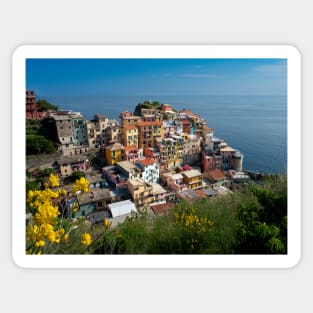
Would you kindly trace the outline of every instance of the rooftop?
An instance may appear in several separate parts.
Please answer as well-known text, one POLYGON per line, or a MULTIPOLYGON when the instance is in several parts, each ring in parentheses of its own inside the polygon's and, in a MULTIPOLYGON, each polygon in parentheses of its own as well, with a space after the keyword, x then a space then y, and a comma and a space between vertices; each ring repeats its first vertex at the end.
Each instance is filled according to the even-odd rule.
POLYGON ((136 129, 138 128, 134 125, 123 125, 123 128, 127 130, 136 129))
POLYGON ((140 121, 142 122, 138 122, 137 125, 138 126, 140 127, 145 126, 161 126, 164 124, 160 121, 149 121, 151 122, 145 121, 140 121))
POLYGON ((132 212, 137 212, 136 208, 133 202, 129 200, 125 200, 123 201, 116 202, 114 203, 108 204, 108 206, 111 212, 113 218, 114 217, 115 217, 131 213, 132 212))
POLYGON ((220 151, 223 152, 234 152, 238 151, 234 149, 231 147, 228 146, 220 148, 220 151))
POLYGON ((170 174, 166 176, 172 177, 173 180, 182 179, 183 179, 183 176, 182 175, 178 173, 179 174, 174 174, 170 175, 170 174))
POLYGON ((56 162, 60 165, 71 164, 75 163, 79 163, 83 162, 88 161, 87 157, 82 155, 75 155, 77 156, 73 156, 61 157, 56 160, 56 162))
POLYGON ((216 181, 220 180, 225 179, 225 176, 223 172, 219 169, 213 169, 215 170, 211 170, 206 173, 209 177, 216 181))
POLYGON ((119 143, 115 142, 117 143, 114 143, 104 148, 112 151, 115 151, 123 149, 123 146, 119 143))
POLYGON ((111 199, 111 197, 109 189, 96 188, 92 188, 90 192, 85 193, 81 193, 79 196, 79 200, 80 204, 84 204, 101 200, 106 199, 111 199))
POLYGON ((154 204, 150 205, 151 210, 155 213, 153 214, 161 214, 166 212, 175 207, 174 203, 170 202, 164 202, 166 203, 154 204))
POLYGON ((151 184, 153 192, 153 194, 157 195, 160 194, 166 193, 166 191, 161 185, 157 183, 152 183, 154 184, 151 184))
POLYGON ((202 175, 202 173, 200 171, 193 169, 190 170, 182 172, 182 174, 190 178, 196 177, 202 175))
POLYGON ((141 148, 137 148, 137 147, 133 145, 128 145, 130 146, 124 146, 124 150, 127 151, 134 150, 138 150, 141 148))
POLYGON ((133 187, 140 186, 145 186, 146 184, 142 179, 136 178, 137 179, 129 180, 128 179, 128 183, 132 185, 133 187))
POLYGON ((105 179, 102 176, 102 174, 95 174, 91 175, 87 175, 86 178, 90 183, 93 183, 97 182, 102 181, 105 179))
POLYGON ((153 159, 149 158, 144 158, 146 159, 137 160, 136 163, 140 163, 145 167, 150 165, 154 163, 155 163, 157 162, 153 159))
POLYGON ((117 165, 118 166, 122 168, 123 169, 128 172, 133 169, 136 169, 136 166, 132 163, 130 161, 126 160, 127 161, 121 161, 116 163, 117 165))

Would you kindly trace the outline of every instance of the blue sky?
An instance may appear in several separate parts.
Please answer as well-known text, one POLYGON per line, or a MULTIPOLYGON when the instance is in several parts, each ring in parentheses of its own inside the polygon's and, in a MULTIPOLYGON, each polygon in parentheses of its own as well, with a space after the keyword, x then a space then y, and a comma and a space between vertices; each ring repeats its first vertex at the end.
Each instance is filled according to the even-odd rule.
POLYGON ((116 95, 127 96, 137 96, 150 94, 155 96, 168 95, 178 96, 185 95, 287 95, 287 60, 283 59, 26 59, 26 89, 35 91, 38 97, 51 96, 112 96, 116 95))

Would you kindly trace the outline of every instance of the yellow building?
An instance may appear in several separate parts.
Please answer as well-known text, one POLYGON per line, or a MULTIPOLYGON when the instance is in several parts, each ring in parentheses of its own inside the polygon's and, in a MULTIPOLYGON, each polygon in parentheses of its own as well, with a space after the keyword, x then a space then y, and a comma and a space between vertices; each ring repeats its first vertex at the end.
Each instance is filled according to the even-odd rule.
POLYGON ((117 162, 123 161, 124 154, 124 150, 123 146, 119 143, 115 143, 106 147, 105 148, 105 153, 107 162, 109 165, 113 165, 117 162))
POLYGON ((124 125, 123 128, 123 140, 124 146, 133 146, 138 147, 138 128, 134 125, 124 125))
POLYGON ((192 169, 187 171, 181 172, 184 178, 184 182, 188 187, 190 189, 198 189, 204 187, 203 176, 203 175, 200 171, 192 169))
POLYGON ((153 202, 155 198, 154 194, 153 193, 153 186, 150 184, 145 183, 143 180, 137 178, 137 179, 127 181, 128 188, 130 192, 132 198, 137 208, 141 208, 142 207, 146 204, 147 205, 153 202))

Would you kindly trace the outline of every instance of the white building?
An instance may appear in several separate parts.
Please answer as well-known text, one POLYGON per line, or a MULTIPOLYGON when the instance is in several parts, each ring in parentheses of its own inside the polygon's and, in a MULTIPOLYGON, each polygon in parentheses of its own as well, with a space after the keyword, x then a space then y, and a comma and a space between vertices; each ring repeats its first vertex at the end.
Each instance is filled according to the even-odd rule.
POLYGON ((159 167, 158 163, 154 160, 153 159, 145 158, 146 159, 138 160, 136 161, 135 165, 139 167, 141 171, 143 181, 147 183, 157 183, 159 180, 159 167))

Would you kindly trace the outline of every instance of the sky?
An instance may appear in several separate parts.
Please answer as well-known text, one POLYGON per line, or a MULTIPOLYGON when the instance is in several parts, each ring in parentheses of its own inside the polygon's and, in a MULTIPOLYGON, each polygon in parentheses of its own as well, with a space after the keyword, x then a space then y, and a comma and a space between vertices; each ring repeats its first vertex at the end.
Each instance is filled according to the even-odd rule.
POLYGON ((157 96, 168 95, 176 96, 191 95, 287 95, 287 59, 282 59, 26 59, 26 90, 34 90, 38 97, 57 96, 137 96, 149 94, 157 96))

